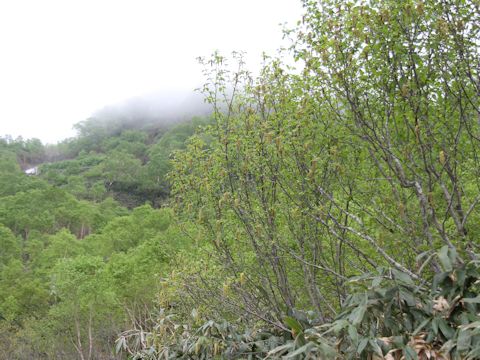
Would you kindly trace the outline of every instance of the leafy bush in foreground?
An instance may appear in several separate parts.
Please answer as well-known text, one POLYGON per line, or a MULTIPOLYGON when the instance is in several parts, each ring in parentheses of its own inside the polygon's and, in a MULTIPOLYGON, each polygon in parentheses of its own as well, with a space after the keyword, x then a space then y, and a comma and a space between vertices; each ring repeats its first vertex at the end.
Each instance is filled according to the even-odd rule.
MULTIPOLYGON (((465 261, 459 257, 454 249, 443 247, 439 252, 428 257, 424 264, 437 261, 443 271, 436 274, 430 282, 416 282, 410 276, 393 269, 378 269, 377 273, 354 278, 350 282, 353 292, 343 304, 343 312, 331 323, 317 326, 313 314, 294 311, 276 328, 268 327, 241 329, 225 321, 221 322, 207 321, 200 326, 176 323, 174 315, 162 310, 156 323, 150 331, 131 330, 124 333, 117 341, 117 351, 126 351, 135 359, 207 359, 211 358, 246 359, 282 358, 289 359, 317 358, 368 359, 475 359, 480 357, 480 295, 479 291, 480 277, 480 262, 476 260, 465 261)), ((191 318, 195 318, 199 315, 194 311, 191 318)))

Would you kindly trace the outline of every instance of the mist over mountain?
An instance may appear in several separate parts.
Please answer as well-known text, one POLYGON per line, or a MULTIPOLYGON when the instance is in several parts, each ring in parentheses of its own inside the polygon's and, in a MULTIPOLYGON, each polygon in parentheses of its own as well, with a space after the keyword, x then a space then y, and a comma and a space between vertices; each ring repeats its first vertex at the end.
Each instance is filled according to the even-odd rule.
POLYGON ((13 138, 21 137, 25 139, 35 138, 46 144, 54 144, 80 135, 83 124, 93 125, 110 133, 115 133, 119 128, 138 129, 145 127, 159 128, 188 120, 196 116, 205 116, 211 114, 211 106, 205 102, 202 94, 192 89, 180 89, 164 89, 140 95, 107 105, 77 120, 67 119, 49 132, 33 127, 20 133, 11 132, 7 129, 0 133, 0 137, 13 138), (69 121, 73 125, 66 125, 69 121))
POLYGON ((129 127, 141 127, 147 125, 166 125, 187 120, 195 116, 201 116, 208 115, 211 111, 211 106, 204 102, 204 96, 198 92, 175 89, 161 90, 151 93, 134 97, 118 103, 107 106, 95 112, 91 117, 106 124, 114 122, 129 127))

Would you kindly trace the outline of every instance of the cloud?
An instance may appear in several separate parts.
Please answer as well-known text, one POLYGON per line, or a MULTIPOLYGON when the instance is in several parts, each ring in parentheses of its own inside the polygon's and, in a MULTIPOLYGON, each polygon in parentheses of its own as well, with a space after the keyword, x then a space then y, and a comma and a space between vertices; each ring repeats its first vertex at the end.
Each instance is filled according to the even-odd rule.
POLYGON ((201 70, 195 58, 207 55, 218 49, 225 54, 238 49, 248 51, 251 64, 260 63, 260 53, 264 50, 271 52, 278 48, 282 37, 279 22, 297 20, 301 11, 300 0, 245 0, 241 2, 230 0, 149 1, 105 0, 64 1, 58 0, 20 0, 0 2, 0 103, 0 133, 21 134, 25 137, 39 137, 44 141, 53 142, 72 135, 71 125, 83 120, 102 107, 139 95, 167 89, 189 91, 202 81, 201 70))

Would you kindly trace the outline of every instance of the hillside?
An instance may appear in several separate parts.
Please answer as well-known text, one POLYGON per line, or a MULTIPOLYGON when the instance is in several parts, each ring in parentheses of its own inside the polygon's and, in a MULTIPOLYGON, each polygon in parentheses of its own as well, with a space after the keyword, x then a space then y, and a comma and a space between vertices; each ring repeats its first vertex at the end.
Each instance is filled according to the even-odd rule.
POLYGON ((103 335, 95 341, 95 356, 100 357, 111 352, 116 337, 129 317, 152 306, 156 297, 157 278, 149 276, 140 279, 151 271, 160 272, 183 247, 189 248, 187 238, 176 229, 169 229, 172 215, 170 210, 155 210, 168 198, 169 188, 166 175, 171 166, 169 162, 172 153, 185 147, 186 139, 192 135, 198 127, 207 123, 206 119, 197 118, 177 124, 159 125, 153 122, 124 123, 121 119, 115 122, 90 119, 77 125, 79 135, 54 146, 43 146, 40 141, 4 138, 0 142, 0 237, 2 245, 0 255, 0 358, 74 358, 79 354, 76 349, 83 342, 85 314, 95 312, 95 322, 88 325, 88 331, 101 330, 103 335), (109 297, 102 300, 102 309, 84 307, 82 296, 86 296, 86 302, 99 300, 97 295, 109 297), (24 169, 35 165, 39 169, 36 175, 26 175, 24 169), (104 281, 118 293, 106 289, 96 281, 104 281), (118 273, 117 262, 122 264, 124 274, 118 273), (80 338, 73 335, 78 329, 81 333, 80 338), (105 329, 102 324, 107 319, 109 324, 105 329), (92 286, 97 288, 98 294, 94 295, 92 286), (105 318, 97 318, 105 310, 105 318), (107 266, 113 274, 106 275, 107 266))
MULTIPOLYGON (((476 1, 304 1, 304 15, 296 29, 284 31, 293 42, 289 52, 281 52, 283 58, 267 58, 258 77, 247 70, 241 52, 228 58, 216 53, 202 60, 206 81, 203 92, 212 114, 179 122, 160 122, 154 117, 137 122, 112 110, 77 124, 78 136, 50 147, 37 140, 1 139, 0 147, 0 359, 394 359, 480 359, 480 102, 480 10, 476 1), (25 175, 25 168, 38 164, 38 175, 25 175)), ((149 113, 134 106, 136 115, 149 113)))

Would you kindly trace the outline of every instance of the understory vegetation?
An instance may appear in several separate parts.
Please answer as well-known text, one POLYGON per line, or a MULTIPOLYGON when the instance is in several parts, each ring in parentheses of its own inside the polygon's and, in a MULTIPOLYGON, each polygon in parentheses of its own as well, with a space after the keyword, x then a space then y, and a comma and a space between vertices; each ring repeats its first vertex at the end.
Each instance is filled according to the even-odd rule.
POLYGON ((258 77, 246 70, 241 53, 228 58, 216 54, 202 60, 206 81, 202 91, 213 115, 176 124, 164 125, 94 119, 77 124, 78 136, 54 146, 43 146, 38 140, 0 139, 0 359, 8 359, 418 359, 480 359, 480 211, 480 75, 480 4, 474 0, 377 1, 303 0, 304 14, 296 29, 284 31, 293 44, 283 56, 293 56, 296 66, 283 59, 267 57, 258 77), (27 176, 21 170, 39 164, 39 175, 27 176))

